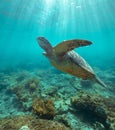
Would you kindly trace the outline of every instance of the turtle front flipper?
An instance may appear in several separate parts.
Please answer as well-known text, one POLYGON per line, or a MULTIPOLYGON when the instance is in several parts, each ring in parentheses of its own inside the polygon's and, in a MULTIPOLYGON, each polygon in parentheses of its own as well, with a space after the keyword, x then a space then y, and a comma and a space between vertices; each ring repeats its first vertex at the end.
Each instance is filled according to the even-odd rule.
POLYGON ((60 43, 54 47, 55 54, 61 56, 65 55, 66 53, 78 47, 85 46, 92 44, 92 42, 87 40, 73 39, 75 40, 70 40, 64 41, 60 43))

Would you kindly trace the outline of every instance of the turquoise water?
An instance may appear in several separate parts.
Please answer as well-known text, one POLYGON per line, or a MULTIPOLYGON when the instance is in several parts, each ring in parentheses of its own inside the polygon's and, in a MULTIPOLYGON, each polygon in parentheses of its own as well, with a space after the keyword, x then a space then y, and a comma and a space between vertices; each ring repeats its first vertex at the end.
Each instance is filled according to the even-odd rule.
POLYGON ((25 60, 25 59, 29 60, 33 60, 34 64, 39 63, 39 58, 41 59, 44 57, 41 55, 42 49, 37 45, 36 38, 39 36, 44 36, 54 45, 64 40, 78 38, 83 39, 87 39, 93 42, 94 44, 90 46, 77 49, 75 50, 78 52, 85 58, 89 60, 87 61, 93 65, 95 64, 100 65, 101 63, 103 67, 108 66, 115 63, 115 56, 114 52, 115 44, 114 46, 115 36, 115 4, 114 0, 98 0, 94 1, 90 0, 87 1, 83 0, 41 0, 43 1, 37 0, 30 0, 28 3, 28 0, 14 0, 16 1, 11 0, 10 2, 7 0, 1 0, 0 3, 0 52, 1 66, 3 64, 8 65, 17 63, 25 60))
MULTIPOLYGON (((115 118, 113 117, 115 110, 115 104, 114 99, 115 91, 114 86, 115 88, 115 0, 0 0, 0 98, 0 118, 9 117, 19 115, 26 115, 31 114, 35 117, 41 117, 41 112, 37 115, 33 114, 33 101, 37 98, 42 98, 43 100, 50 99, 54 99, 54 106, 50 108, 55 107, 57 115, 47 115, 53 118, 54 120, 62 123, 66 126, 70 127, 71 130, 95 130, 94 127, 100 130, 107 126, 106 130, 115 130, 115 118), (53 46, 65 40, 78 39, 85 39, 94 43, 92 45, 78 48, 74 50, 81 55, 92 67, 100 79, 107 85, 106 89, 98 84, 87 81, 84 81, 78 78, 59 71, 50 64, 47 58, 42 55, 43 49, 38 45, 37 40, 38 36, 42 36, 49 40, 52 45, 53 46), (78 115, 76 109, 80 109, 79 104, 77 107, 77 101, 81 103, 81 113, 85 113, 86 117, 83 119, 78 112, 78 115), (90 111, 91 109, 84 110, 84 103, 86 103, 85 105, 89 108, 96 104, 97 105, 94 112, 90 111), (76 101, 71 101, 74 96, 78 96, 76 101), (83 94, 81 97, 79 93, 83 94), (110 122, 110 127, 108 123, 108 122, 110 122)), ((0 121, 0 130, 4 130, 5 126, 1 126, 1 119, 0 121)), ((47 114, 42 116, 46 119, 47 114)), ((45 102, 42 106, 45 106, 46 100, 45 102)), ((10 130, 11 127, 7 128, 10 130)))

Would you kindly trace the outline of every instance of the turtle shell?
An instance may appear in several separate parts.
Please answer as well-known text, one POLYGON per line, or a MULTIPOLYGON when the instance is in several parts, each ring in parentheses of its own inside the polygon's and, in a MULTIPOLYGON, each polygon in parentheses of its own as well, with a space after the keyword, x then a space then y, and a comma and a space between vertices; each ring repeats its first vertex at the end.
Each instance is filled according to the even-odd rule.
POLYGON ((85 60, 78 54, 74 51, 72 51, 68 52, 64 57, 60 57, 63 59, 59 60, 51 60, 51 64, 57 68, 62 71, 70 74, 76 76, 85 80, 88 79, 92 79, 95 75, 93 70, 85 60))

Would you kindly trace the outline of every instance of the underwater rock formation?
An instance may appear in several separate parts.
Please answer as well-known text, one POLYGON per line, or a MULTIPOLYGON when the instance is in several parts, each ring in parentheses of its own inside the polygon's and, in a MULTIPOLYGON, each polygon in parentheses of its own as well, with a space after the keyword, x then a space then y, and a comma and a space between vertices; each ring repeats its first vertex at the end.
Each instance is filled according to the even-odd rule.
POLYGON ((53 117, 54 117, 56 112, 55 109, 53 100, 50 99, 48 100, 41 98, 42 99, 38 99, 34 100, 32 108, 33 108, 34 113, 35 113, 41 117, 42 118, 49 119, 53 119, 53 117))
POLYGON ((36 119, 35 117, 28 115, 24 116, 18 116, 10 117, 2 119, 0 119, 0 130, 24 130, 22 129, 21 128, 26 125, 31 130, 70 130, 70 129, 62 124, 55 121, 46 120, 40 119, 36 119))
POLYGON ((19 107, 24 110, 27 111, 29 110, 34 99, 35 98, 39 97, 40 87, 41 87, 39 83, 41 81, 37 78, 33 77, 30 78, 25 80, 19 83, 7 88, 7 94, 15 94, 15 102, 18 102, 18 107, 19 107))
POLYGON ((30 79, 26 82, 25 87, 26 88, 30 90, 31 92, 36 91, 37 87, 39 84, 40 80, 34 77, 30 79))
MULTIPOLYGON (((53 120, 63 123, 65 126, 70 127, 71 130, 105 130, 104 126, 105 128, 106 126, 106 130, 114 130, 115 128, 115 106, 114 99, 110 97, 115 95, 113 95, 108 91, 104 91, 98 85, 94 84, 93 86, 91 82, 83 81, 79 80, 69 75, 60 73, 56 74, 52 71, 52 69, 45 71, 47 70, 41 70, 37 69, 32 71, 20 70, 19 71, 8 74, 1 73, 0 86, 1 91, 0 95, 1 97, 0 103, 1 105, 0 110, 0 114, 1 120, 5 121, 4 120, 3 118, 7 116, 8 117, 12 115, 18 115, 33 114, 35 117, 44 119, 53 120), (92 113, 90 114, 87 112, 85 120, 81 120, 82 116, 85 112, 86 110, 88 111, 92 110, 92 113), (91 93, 80 93, 81 89, 91 93), (102 96, 100 96, 95 94, 96 92, 102 96), (54 100, 50 102, 51 98, 52 99, 54 100), (38 102, 37 104, 37 100, 39 100, 38 102), (92 119, 93 117, 93 120, 89 120, 92 119), (72 99, 70 98, 73 97, 72 99), (35 107, 32 106, 34 105, 35 107)), ((29 126, 28 123, 23 123, 16 130, 23 128, 23 126, 27 125, 30 130, 33 128, 29 126)), ((10 128, 13 130, 13 126, 9 125, 9 127, 4 124, 5 130, 10 130, 10 128)), ((112 81, 113 86, 114 86, 114 82, 112 81)), ((0 130, 2 130, 2 127, 0 127, 0 130)))
POLYGON ((93 86, 93 82, 92 82, 88 80, 80 80, 80 85, 86 88, 93 86))
POLYGON ((115 106, 114 99, 112 98, 105 98, 101 96, 96 94, 92 94, 81 92, 80 94, 76 96, 71 99, 72 107, 74 108, 76 115, 82 118, 82 119, 87 121, 93 124, 97 122, 101 123, 105 128, 107 130, 114 130, 115 128, 115 106))

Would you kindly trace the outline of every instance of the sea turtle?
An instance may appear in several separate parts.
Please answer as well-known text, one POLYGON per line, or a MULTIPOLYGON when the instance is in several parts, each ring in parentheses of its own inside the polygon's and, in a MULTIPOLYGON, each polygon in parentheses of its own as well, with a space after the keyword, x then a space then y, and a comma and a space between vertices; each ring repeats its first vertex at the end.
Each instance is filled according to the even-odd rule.
POLYGON ((83 79, 84 80, 91 80, 96 82, 102 86, 106 88, 106 86, 96 75, 91 67, 79 54, 74 51, 73 50, 78 47, 85 46, 92 44, 92 42, 87 40, 76 39, 64 41, 60 43, 53 47, 52 46, 48 40, 44 37, 38 37, 37 39, 38 43, 42 49, 43 48, 46 51, 42 53, 50 60, 51 64, 60 70, 64 72, 68 73, 72 75, 83 79))

